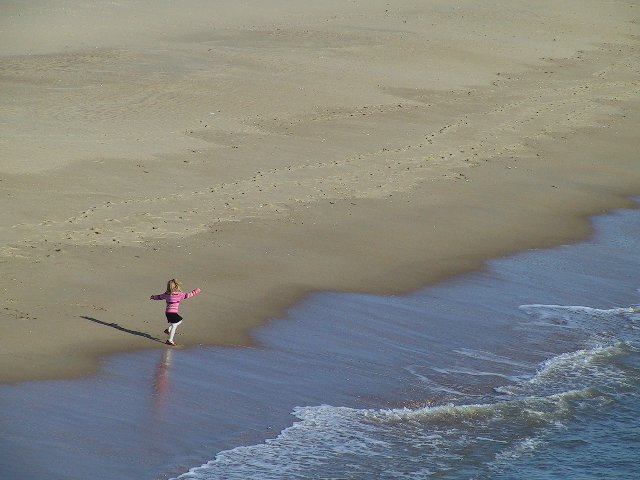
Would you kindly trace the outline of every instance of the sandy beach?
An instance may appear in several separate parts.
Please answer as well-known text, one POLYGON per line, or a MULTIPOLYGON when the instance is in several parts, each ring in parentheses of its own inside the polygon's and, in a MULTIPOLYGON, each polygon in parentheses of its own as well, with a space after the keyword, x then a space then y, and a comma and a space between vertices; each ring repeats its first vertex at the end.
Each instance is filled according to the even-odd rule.
POLYGON ((482 266, 485 259, 524 249, 544 247, 582 239, 590 233, 589 215, 632 204, 627 197, 640 193, 638 2, 460 1, 283 2, 174 1, 92 4, 85 2, 3 2, 0 20, 0 232, 3 346, 0 356, 0 383, 75 376, 93 372, 105 353, 165 348, 163 306, 147 298, 163 291, 169 277, 181 278, 186 289, 202 287, 202 294, 183 303, 179 345, 248 345, 253 328, 279 315, 312 291, 402 293, 482 266))

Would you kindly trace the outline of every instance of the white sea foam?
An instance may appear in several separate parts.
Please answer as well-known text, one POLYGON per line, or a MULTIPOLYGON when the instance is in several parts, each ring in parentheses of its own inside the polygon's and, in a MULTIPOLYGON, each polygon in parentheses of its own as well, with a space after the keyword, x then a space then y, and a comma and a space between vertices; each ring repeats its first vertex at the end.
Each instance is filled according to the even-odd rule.
POLYGON ((523 456, 532 454, 538 449, 544 446, 546 442, 542 438, 538 437, 536 438, 526 438, 520 441, 495 455, 495 460, 489 465, 490 469, 495 470, 499 469, 503 465, 518 459, 523 456))
MULTIPOLYGON (((212 461, 181 476, 181 480, 244 479, 324 478, 414 478, 418 470, 445 471, 463 459, 465 451, 480 444, 492 444, 504 458, 512 457, 520 451, 533 448, 545 430, 554 426, 563 413, 565 400, 561 394, 546 398, 528 398, 487 404, 451 405, 413 409, 406 408, 382 410, 324 406, 295 408, 293 414, 301 420, 284 430, 275 438, 258 445, 240 447, 220 453, 212 461), (533 433, 534 437, 519 438, 520 431, 533 433), (413 452, 415 468, 407 458, 407 452, 413 452), (513 443, 522 445, 510 448, 513 443)), ((589 394, 580 392, 567 392, 574 398, 589 394)))
POLYGON ((357 409, 325 405, 314 407, 297 407, 293 413, 299 420, 276 437, 258 445, 244 446, 219 453, 212 461, 181 476, 181 480, 244 479, 323 478, 415 478, 419 470, 424 474, 445 471, 464 459, 464 452, 480 445, 490 445, 502 461, 531 450, 541 443, 545 432, 561 423, 571 400, 592 397, 593 391, 572 391, 548 397, 530 397, 485 404, 451 405, 413 409, 357 409))
POLYGON ((520 309, 534 319, 520 327, 526 329, 539 328, 570 332, 571 334, 576 336, 575 340, 581 337, 585 347, 590 348, 602 345, 607 346, 619 341, 634 341, 637 337, 637 332, 640 327, 640 309, 635 306, 607 309, 600 309, 583 306, 570 306, 534 304, 520 306, 520 309))
POLYGON ((559 355, 544 362, 536 374, 528 381, 495 388, 496 392, 514 395, 529 395, 534 393, 550 395, 571 390, 588 388, 596 384, 601 390, 611 386, 617 386, 625 382, 626 374, 612 363, 606 362, 608 358, 624 354, 635 347, 624 342, 620 342, 615 345, 571 352, 559 355))
POLYGON ((467 348, 454 349, 454 353, 456 353, 471 358, 490 362, 500 364, 517 367, 528 367, 527 363, 518 361, 513 359, 490 352, 467 348))
POLYGON ((518 375, 509 375, 492 371, 487 371, 475 369, 465 368, 446 368, 432 367, 432 370, 444 374, 449 375, 453 374, 458 375, 465 375, 479 377, 493 377, 502 378, 509 381, 517 381, 523 378, 518 375))
POLYGON ((620 328, 629 327, 637 327, 640 320, 640 309, 635 306, 607 309, 600 309, 583 306, 573 306, 533 304, 529 305, 521 305, 519 308, 529 315, 538 319, 538 324, 555 327, 574 328, 578 328, 582 329, 592 327, 616 327, 620 328))

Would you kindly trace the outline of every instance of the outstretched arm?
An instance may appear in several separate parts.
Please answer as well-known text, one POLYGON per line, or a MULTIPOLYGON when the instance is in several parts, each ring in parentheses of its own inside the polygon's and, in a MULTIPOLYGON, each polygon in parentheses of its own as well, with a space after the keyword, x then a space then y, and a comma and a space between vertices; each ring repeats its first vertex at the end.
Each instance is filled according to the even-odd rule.
POLYGON ((162 295, 151 295, 150 298, 152 300, 163 300, 162 295))
POLYGON ((190 292, 186 293, 185 298, 189 298, 198 294, 202 291, 201 290, 200 288, 196 288, 190 292))

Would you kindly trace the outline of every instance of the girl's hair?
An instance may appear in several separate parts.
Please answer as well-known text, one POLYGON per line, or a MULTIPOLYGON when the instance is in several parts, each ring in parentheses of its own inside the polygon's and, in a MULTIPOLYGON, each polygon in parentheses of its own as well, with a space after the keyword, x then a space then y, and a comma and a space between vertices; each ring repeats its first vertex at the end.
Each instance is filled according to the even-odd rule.
POLYGON ((176 279, 170 279, 167 284, 167 288, 166 292, 169 293, 173 292, 177 292, 181 290, 181 283, 176 279))

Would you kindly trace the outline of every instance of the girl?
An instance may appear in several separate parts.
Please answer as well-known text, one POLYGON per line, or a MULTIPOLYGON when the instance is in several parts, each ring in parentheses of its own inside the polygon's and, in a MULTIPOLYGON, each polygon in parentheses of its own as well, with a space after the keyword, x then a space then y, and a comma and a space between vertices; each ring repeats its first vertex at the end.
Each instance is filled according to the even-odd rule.
POLYGON ((158 295, 153 295, 149 298, 152 300, 166 300, 166 308, 165 312, 169 327, 163 331, 164 333, 170 336, 165 343, 168 345, 175 346, 173 339, 177 328, 183 319, 178 313, 180 301, 193 296, 201 292, 201 288, 197 288, 187 293, 181 291, 181 283, 175 279, 170 279, 167 284, 167 288, 165 293, 158 295))

